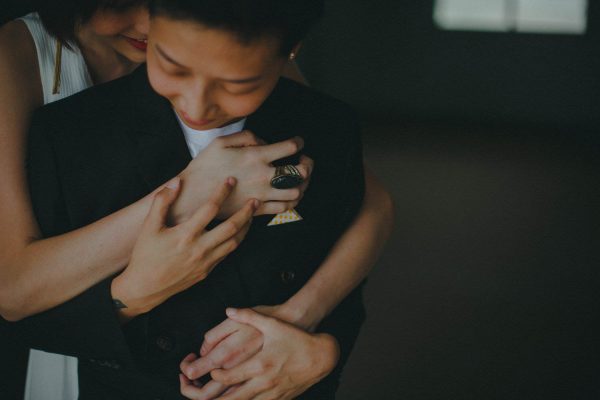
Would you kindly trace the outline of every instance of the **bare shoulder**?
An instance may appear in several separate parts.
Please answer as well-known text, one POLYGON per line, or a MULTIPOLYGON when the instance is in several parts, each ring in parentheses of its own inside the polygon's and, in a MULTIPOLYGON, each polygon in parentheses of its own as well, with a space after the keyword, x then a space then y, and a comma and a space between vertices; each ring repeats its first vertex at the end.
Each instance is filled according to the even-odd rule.
MULTIPOLYGON (((36 48, 32 37, 27 27, 23 21, 18 20, 14 20, 0 27, 0 76, 1 86, 12 92, 16 90, 30 99, 34 107, 41 105, 42 99, 42 94, 36 48)), ((0 96, 13 95, 16 93, 0 93, 0 96)))

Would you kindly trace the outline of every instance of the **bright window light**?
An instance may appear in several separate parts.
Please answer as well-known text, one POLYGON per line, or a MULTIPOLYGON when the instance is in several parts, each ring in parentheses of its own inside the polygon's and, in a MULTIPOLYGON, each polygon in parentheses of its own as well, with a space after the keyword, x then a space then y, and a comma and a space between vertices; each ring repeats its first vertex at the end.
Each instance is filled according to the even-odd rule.
POLYGON ((487 31, 507 32, 511 31, 533 33, 576 34, 582 34, 586 31, 588 0, 435 0, 433 19, 439 28, 450 30, 487 31))

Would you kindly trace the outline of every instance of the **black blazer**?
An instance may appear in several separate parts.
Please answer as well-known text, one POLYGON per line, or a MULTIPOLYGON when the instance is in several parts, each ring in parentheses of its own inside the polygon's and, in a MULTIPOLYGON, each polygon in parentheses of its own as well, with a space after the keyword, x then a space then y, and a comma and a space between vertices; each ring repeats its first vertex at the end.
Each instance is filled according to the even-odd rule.
MULTIPOLYGON (((198 351, 204 332, 223 321, 226 306, 242 307, 283 302, 303 286, 356 214, 362 202, 364 187, 359 129, 355 115, 346 104, 283 78, 266 101, 247 121, 246 127, 268 142, 274 142, 298 135, 305 139, 305 153, 316 161, 310 187, 297 209, 303 221, 270 227, 266 226, 272 216, 256 217, 244 242, 203 281, 124 326, 119 324, 111 302, 110 279, 106 279, 65 304, 15 324, 21 335, 32 347, 79 357, 80 399, 114 399, 179 398, 178 364, 190 351, 198 351)), ((151 89, 143 66, 131 75, 43 107, 34 114, 29 141, 28 171, 33 207, 44 236, 53 236, 87 225, 141 198, 185 168, 191 157, 170 104, 151 89)), ((332 398, 340 370, 355 340, 365 314, 358 289, 321 325, 320 330, 333 333, 341 343, 343 358, 337 371, 315 387, 307 398, 332 398)))

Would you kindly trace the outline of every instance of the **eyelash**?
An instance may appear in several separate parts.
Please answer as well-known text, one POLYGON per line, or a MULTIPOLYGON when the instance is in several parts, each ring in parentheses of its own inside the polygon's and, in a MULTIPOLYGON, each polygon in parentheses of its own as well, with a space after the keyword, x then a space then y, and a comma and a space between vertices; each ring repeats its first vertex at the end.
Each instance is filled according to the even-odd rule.
POLYGON ((248 94, 257 89, 256 85, 249 88, 246 88, 242 90, 238 91, 234 91, 228 90, 226 86, 224 85, 223 84, 223 89, 228 93, 234 95, 243 95, 248 94))
MULTIPOLYGON (((224 91, 232 95, 243 95, 248 94, 252 92, 257 89, 257 86, 253 86, 239 91, 233 91, 228 89, 225 82, 221 86, 224 91)), ((188 76, 188 73, 185 71, 177 69, 177 68, 168 67, 164 68, 165 72, 169 75, 179 78, 184 78, 188 76)))

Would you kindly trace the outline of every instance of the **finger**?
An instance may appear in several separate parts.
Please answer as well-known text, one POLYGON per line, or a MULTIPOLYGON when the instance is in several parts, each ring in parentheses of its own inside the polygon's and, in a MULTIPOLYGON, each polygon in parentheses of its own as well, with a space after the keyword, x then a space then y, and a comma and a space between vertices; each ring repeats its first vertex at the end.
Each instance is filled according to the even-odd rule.
POLYGON ((224 394, 216 399, 214 400, 241 400, 254 399, 257 395, 261 393, 262 389, 260 383, 256 380, 252 380, 238 387, 238 389, 227 394, 224 394))
POLYGON ((233 134, 221 137, 217 139, 220 144, 224 147, 236 147, 255 146, 260 145, 265 142, 258 138, 251 131, 247 130, 243 130, 243 131, 233 134))
POLYGON ((265 196, 265 201, 297 201, 302 194, 300 187, 294 187, 296 188, 284 189, 280 189, 270 188, 265 196))
POLYGON ((200 356, 205 356, 209 352, 219 343, 227 337, 237 331, 236 327, 240 325, 230 319, 226 319, 221 323, 207 332, 205 333, 203 342, 200 351, 200 356))
POLYGON ((248 232, 251 225, 251 221, 249 221, 235 236, 223 243, 219 245, 208 254, 206 259, 206 263, 212 266, 208 272, 209 273, 227 256, 236 249, 243 240, 248 232))
POLYGON ((180 368, 183 373, 188 379, 193 380, 200 378, 208 373, 212 370, 216 368, 220 368, 220 365, 217 365, 214 360, 214 357, 209 356, 205 357, 196 357, 180 364, 180 368))
POLYGON ((211 400, 222 394, 227 388, 227 386, 213 380, 209 381, 208 383, 201 387, 196 386, 184 376, 180 374, 180 390, 181 394, 189 399, 196 400, 211 400))
POLYGON ((279 202, 275 201, 275 202, 270 201, 268 202, 262 203, 261 207, 257 211, 256 215, 274 215, 278 214, 283 213, 295 207, 298 203, 297 201, 287 202, 279 202))
POLYGON ((266 162, 270 162, 293 155, 299 152, 304 146, 304 142, 302 138, 298 137, 295 137, 284 141, 262 146, 257 149, 260 157, 266 162))
POLYGON ((180 187, 180 178, 176 177, 168 182, 165 187, 155 194, 150 211, 149 211, 144 224, 145 228, 149 229, 156 232, 165 227, 168 213, 171 205, 177 197, 180 187))
POLYGON ((249 308, 238 309, 230 307, 226 309, 226 313, 228 317, 235 321, 253 326, 255 328, 264 333, 270 333, 273 329, 277 323, 274 318, 263 315, 249 308))
POLYGON ((239 365, 249 359, 260 351, 263 343, 262 334, 257 330, 251 327, 242 325, 238 323, 243 329, 237 332, 218 344, 216 348, 209 354, 220 368, 229 369, 239 365))
POLYGON ((301 155, 299 164, 295 166, 301 174, 304 179, 306 180, 310 179, 311 176, 314 169, 314 161, 309 157, 305 155, 301 155))
POLYGON ((190 353, 192 354, 188 354, 181 362, 180 365, 180 369, 188 378, 193 379, 197 379, 192 377, 187 372, 189 368, 198 358, 194 353, 190 353))
POLYGON ((257 357, 253 357, 237 366, 230 369, 213 369, 210 374, 213 380, 217 381, 227 386, 230 386, 243 383, 253 378, 260 376, 265 373, 265 367, 257 357))
POLYGON ((183 224, 184 229, 188 229, 191 233, 195 234, 202 230, 215 218, 224 202, 231 193, 236 183, 235 178, 229 177, 224 183, 220 185, 218 189, 214 192, 208 201, 196 211, 188 221, 183 224))
POLYGON ((234 392, 242 386, 243 385, 236 385, 229 387, 223 394, 223 395, 227 395, 234 392))
POLYGON ((218 247, 222 243, 227 241, 242 231, 251 220, 255 212, 260 205, 260 201, 253 199, 247 201, 243 207, 230 217, 211 230, 202 237, 201 240, 209 249, 218 247))

